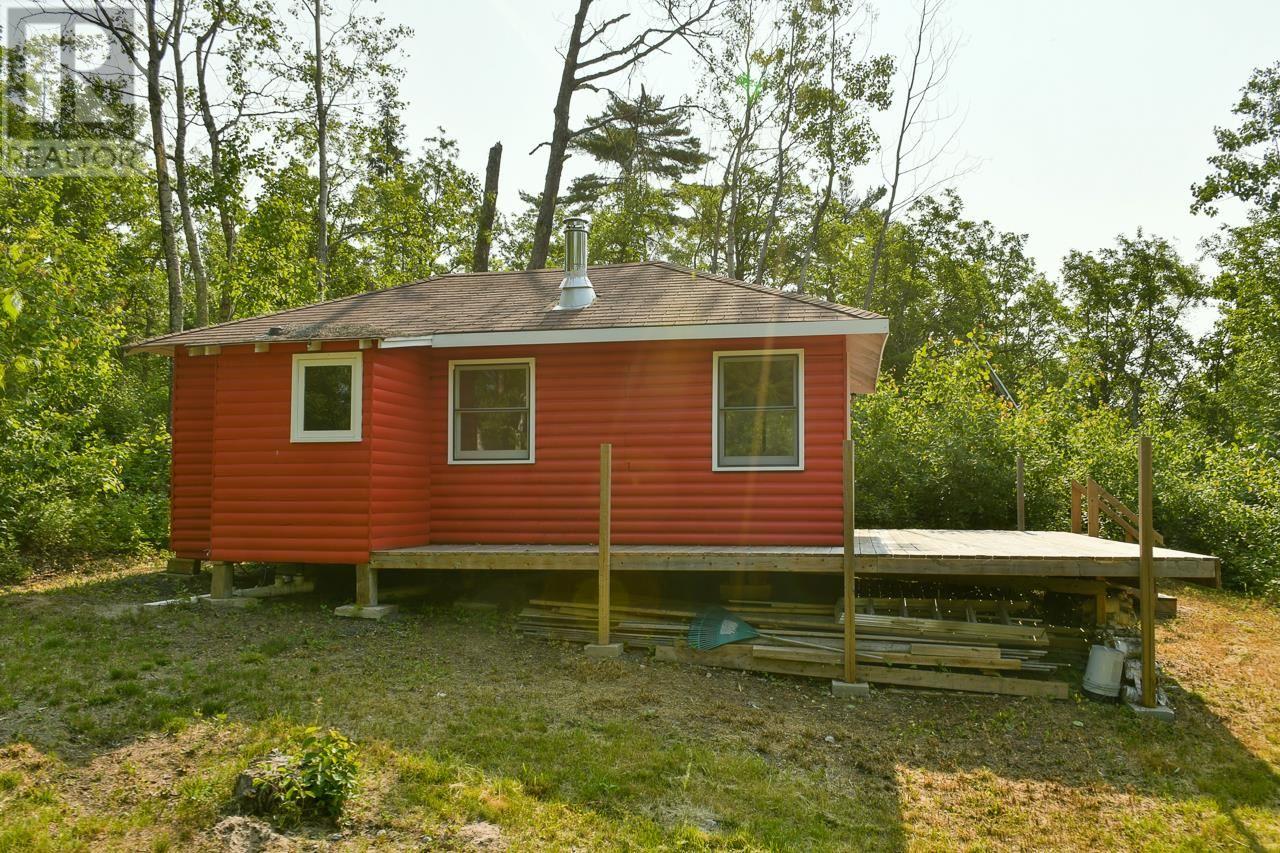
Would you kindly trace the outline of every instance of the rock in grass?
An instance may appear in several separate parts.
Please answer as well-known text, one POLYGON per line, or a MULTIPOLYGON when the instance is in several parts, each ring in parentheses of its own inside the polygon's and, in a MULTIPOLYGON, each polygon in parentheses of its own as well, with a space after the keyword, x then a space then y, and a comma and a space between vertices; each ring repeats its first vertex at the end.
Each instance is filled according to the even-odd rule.
POLYGON ((296 761, 295 757, 278 751, 274 751, 266 756, 256 761, 237 776, 233 791, 233 799, 239 811, 251 814, 270 814, 270 804, 280 801, 280 782, 296 761))

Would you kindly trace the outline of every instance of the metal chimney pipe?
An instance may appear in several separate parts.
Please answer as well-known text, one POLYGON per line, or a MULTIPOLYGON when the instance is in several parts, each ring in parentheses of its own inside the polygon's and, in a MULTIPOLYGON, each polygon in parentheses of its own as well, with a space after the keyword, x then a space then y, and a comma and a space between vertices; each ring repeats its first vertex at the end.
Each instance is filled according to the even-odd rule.
POLYGON ((589 222, 585 217, 568 217, 565 221, 565 249, 566 253, 565 274, 560 286, 560 295, 556 310, 577 310, 587 307, 595 301, 596 295, 587 273, 589 222))

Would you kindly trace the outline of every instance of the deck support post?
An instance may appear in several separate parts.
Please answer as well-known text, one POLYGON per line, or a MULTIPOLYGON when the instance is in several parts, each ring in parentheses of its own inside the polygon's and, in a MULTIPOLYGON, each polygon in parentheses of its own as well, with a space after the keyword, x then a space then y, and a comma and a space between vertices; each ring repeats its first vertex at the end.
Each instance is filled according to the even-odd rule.
POLYGON ((1026 531, 1025 501, 1024 484, 1024 460, 1022 454, 1016 455, 1016 497, 1017 531, 1026 531))
POLYGON ((371 568, 368 563, 356 564, 356 602, 358 606, 365 607, 378 606, 378 599, 377 570, 371 568))
POLYGON ((598 563, 597 642, 586 646, 585 653, 592 658, 611 658, 621 656, 623 648, 621 643, 610 643, 610 619, 611 605, 610 598, 611 496, 612 445, 603 442, 600 446, 598 563))
POLYGON ((1154 543, 1152 441, 1148 435, 1139 438, 1139 558, 1140 592, 1140 622, 1142 642, 1142 676, 1141 693, 1142 705, 1148 709, 1156 706, 1155 640, 1155 617, 1157 594, 1153 554, 1154 543))
POLYGON ((378 571, 368 563, 360 563, 355 565, 356 583, 356 603, 352 605, 344 605, 336 608, 335 612, 337 616, 378 620, 395 613, 399 609, 394 605, 379 605, 378 600, 378 571))
POLYGON ((211 574, 211 580, 210 599, 230 599, 234 597, 233 576, 233 563, 222 561, 215 561, 208 564, 211 574))
POLYGON ((855 442, 851 439, 846 439, 843 444, 843 525, 843 545, 842 550, 844 629, 842 680, 832 682, 833 696, 844 698, 869 695, 869 687, 864 683, 858 683, 856 657, 855 568, 856 561, 855 510, 855 442))

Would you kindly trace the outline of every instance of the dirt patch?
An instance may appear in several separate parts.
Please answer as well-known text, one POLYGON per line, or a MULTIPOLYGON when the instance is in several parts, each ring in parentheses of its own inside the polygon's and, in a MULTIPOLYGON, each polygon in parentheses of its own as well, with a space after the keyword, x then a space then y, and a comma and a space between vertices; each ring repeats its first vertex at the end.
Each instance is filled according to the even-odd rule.
POLYGON ((232 816, 222 820, 213 828, 213 834, 221 844, 225 853, 267 853, 292 850, 295 846, 289 839, 275 832, 268 824, 252 818, 240 816, 232 816))
POLYGON ((476 821, 460 827, 453 835, 452 839, 459 849, 466 850, 484 850, 497 851, 506 849, 507 845, 500 827, 486 821, 476 821))

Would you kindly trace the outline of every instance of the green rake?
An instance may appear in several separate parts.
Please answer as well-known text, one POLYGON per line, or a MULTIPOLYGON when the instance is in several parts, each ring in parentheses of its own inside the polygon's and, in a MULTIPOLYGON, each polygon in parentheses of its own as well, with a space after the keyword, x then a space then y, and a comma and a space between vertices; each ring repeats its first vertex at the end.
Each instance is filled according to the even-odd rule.
POLYGON ((784 643, 827 651, 839 651, 828 646, 794 639, 771 633, 760 632, 743 619, 722 607, 714 606, 705 609, 691 622, 688 634, 688 643, 691 649, 706 651, 737 642, 764 637, 784 643))

